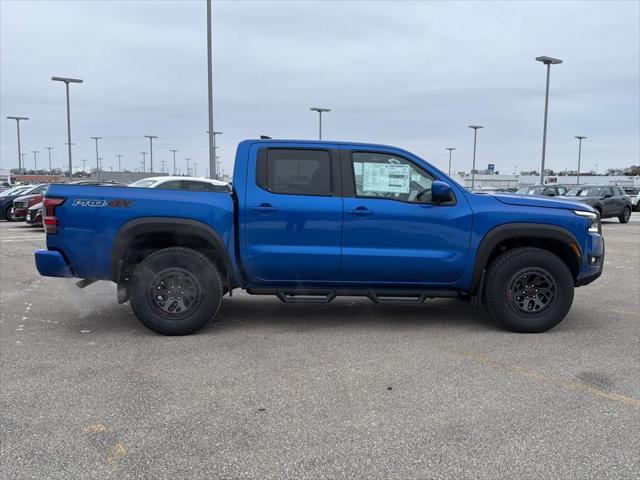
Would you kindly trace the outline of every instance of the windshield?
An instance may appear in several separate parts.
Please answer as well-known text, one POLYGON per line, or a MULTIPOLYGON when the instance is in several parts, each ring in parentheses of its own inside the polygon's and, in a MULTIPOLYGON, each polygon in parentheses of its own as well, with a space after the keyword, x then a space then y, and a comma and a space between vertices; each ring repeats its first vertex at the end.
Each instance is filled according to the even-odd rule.
POLYGON ((0 192, 0 196, 7 196, 16 194, 25 191, 31 187, 29 186, 19 186, 10 189, 1 193, 0 192))
POLYGON ((601 187, 576 187, 567 192, 565 196, 584 197, 599 197, 601 193, 601 187))
POLYGON ((128 185, 129 187, 148 188, 155 184, 158 180, 148 179, 143 179, 132 183, 128 185))
POLYGON ((524 187, 516 191, 518 192, 515 193, 522 195, 543 195, 545 190, 545 187, 539 186, 532 186, 528 187, 524 187))

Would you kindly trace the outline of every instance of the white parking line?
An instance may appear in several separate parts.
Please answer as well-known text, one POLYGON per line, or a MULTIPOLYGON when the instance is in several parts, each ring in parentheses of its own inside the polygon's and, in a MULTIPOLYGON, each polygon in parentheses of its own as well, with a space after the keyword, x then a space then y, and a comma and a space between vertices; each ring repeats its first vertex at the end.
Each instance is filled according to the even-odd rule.
POLYGON ((45 238, 41 235, 34 236, 30 236, 24 235, 26 236, 10 237, 2 237, 0 238, 0 242, 10 242, 23 240, 27 239, 41 239, 45 238))

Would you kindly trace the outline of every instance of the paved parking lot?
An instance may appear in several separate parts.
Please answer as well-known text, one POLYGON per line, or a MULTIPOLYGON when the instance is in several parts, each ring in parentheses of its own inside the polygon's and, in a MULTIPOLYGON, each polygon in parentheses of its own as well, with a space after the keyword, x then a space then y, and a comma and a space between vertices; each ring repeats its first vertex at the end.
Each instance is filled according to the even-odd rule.
POLYGON ((274 298, 237 295, 223 303, 219 321, 193 336, 172 338, 155 335, 138 323, 128 305, 117 305, 114 285, 102 281, 80 291, 72 280, 41 278, 34 268, 32 251, 44 245, 44 233, 16 223, 0 223, 1 361, 0 462, 3 478, 386 478, 638 478, 640 443, 640 215, 636 213, 628 226, 609 219, 604 224, 607 252, 604 276, 594 284, 577 290, 573 309, 560 325, 546 334, 520 335, 501 330, 467 302, 445 299, 431 301, 422 306, 376 306, 363 299, 339 299, 328 305, 284 305, 274 298))

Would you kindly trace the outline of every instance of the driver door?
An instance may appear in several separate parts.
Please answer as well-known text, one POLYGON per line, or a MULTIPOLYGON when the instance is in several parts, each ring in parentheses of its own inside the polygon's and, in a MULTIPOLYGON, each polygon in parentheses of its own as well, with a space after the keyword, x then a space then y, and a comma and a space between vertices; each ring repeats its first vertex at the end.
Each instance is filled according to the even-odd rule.
POLYGON ((361 284, 414 285, 443 285, 454 281, 462 275, 471 233, 471 210, 461 193, 450 202, 439 205, 431 202, 431 183, 439 177, 429 172, 419 160, 402 156, 390 150, 362 151, 350 150, 347 145, 341 149, 341 159, 344 199, 344 216, 342 245, 341 281, 361 284))

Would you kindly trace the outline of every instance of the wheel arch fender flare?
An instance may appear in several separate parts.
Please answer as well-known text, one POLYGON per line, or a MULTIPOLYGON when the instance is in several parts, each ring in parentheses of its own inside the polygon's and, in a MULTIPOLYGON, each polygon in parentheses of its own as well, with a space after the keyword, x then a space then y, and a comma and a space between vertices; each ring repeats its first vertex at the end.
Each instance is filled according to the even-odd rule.
POLYGON ((138 237, 154 233, 162 233, 173 232, 183 235, 198 237, 211 245, 220 255, 227 274, 227 279, 230 285, 235 282, 235 270, 226 246, 219 234, 210 226, 200 221, 170 217, 143 217, 131 220, 124 224, 118 231, 113 242, 110 265, 112 280, 117 283, 120 281, 123 267, 123 260, 130 244, 138 237))
POLYGON ((562 227, 555 225, 531 223, 509 223, 496 226, 484 235, 479 245, 476 256, 472 275, 470 292, 473 296, 478 292, 484 272, 486 268, 491 254, 496 247, 503 242, 510 239, 521 238, 558 241, 564 244, 571 249, 573 244, 578 250, 580 259, 583 255, 582 248, 574 235, 568 230, 562 227))

